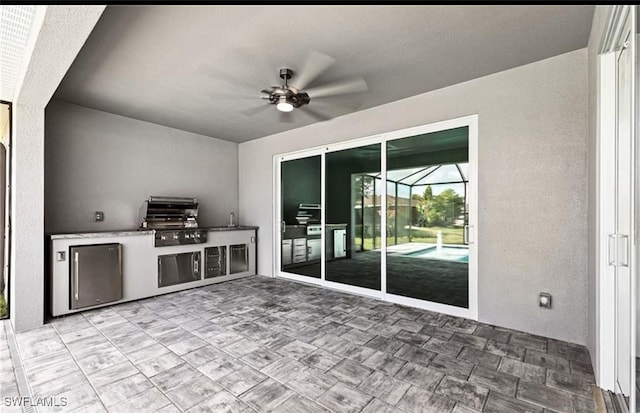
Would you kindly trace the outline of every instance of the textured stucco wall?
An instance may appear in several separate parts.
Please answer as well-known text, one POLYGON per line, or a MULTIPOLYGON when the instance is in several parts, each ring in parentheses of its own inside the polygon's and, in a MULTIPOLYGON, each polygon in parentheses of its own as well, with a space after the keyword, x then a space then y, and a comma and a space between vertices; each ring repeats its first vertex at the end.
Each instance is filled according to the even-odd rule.
POLYGON ((139 210, 144 200, 150 195, 193 196, 200 202, 199 222, 202 226, 225 225, 229 222, 229 212, 238 213, 238 144, 137 120, 59 101, 53 101, 46 107, 45 118, 45 231, 52 232, 134 229, 140 225, 139 210), (105 221, 94 222, 94 214, 97 210, 105 212, 105 221))
POLYGON ((12 216, 10 290, 10 318, 16 332, 42 326, 44 315, 44 135, 44 108, 102 13, 106 6, 45 6, 44 15, 29 42, 28 61, 21 72, 13 103, 12 186, 11 212, 12 216))
POLYGON ((479 116, 479 317, 481 321, 582 344, 586 343, 587 303, 587 232, 586 228, 587 212, 587 50, 582 49, 538 62, 331 120, 241 144, 239 148, 240 212, 247 224, 260 225, 259 272, 265 275, 272 274, 273 182, 273 155, 474 114, 479 116), (555 307, 551 311, 538 308, 537 297, 539 291, 552 293, 555 307))

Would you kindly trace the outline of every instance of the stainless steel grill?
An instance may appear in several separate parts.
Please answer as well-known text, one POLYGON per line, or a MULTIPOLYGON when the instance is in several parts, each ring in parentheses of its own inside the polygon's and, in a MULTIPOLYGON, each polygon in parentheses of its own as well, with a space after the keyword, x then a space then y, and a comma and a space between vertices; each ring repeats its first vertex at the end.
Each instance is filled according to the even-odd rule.
POLYGON ((154 229, 155 238, 154 245, 157 247, 179 245, 194 244, 206 242, 207 238, 207 230, 198 229, 198 220, 197 222, 199 204, 197 198, 152 196, 145 200, 140 210, 141 229, 154 229))

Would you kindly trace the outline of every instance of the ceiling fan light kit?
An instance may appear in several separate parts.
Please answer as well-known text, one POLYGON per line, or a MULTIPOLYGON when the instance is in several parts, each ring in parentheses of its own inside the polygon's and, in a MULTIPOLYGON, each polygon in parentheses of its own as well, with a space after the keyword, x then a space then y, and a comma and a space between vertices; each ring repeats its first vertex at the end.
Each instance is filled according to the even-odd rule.
POLYGON ((295 108, 300 107, 309 103, 310 99, 308 94, 293 87, 288 85, 288 80, 292 78, 293 74, 292 70, 288 68, 283 68, 279 70, 279 75, 284 81, 284 86, 273 86, 269 89, 263 89, 261 92, 266 95, 264 98, 269 100, 271 104, 275 104, 277 109, 282 112, 290 112, 295 108))

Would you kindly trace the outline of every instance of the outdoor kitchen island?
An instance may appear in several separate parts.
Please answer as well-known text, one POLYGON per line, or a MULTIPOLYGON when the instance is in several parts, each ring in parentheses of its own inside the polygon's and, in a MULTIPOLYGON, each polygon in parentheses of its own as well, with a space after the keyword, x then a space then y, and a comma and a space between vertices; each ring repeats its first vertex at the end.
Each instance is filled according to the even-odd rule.
POLYGON ((49 255, 47 308, 53 317, 95 308, 240 278, 256 274, 256 247, 258 227, 233 225, 201 228, 171 232, 153 229, 54 234, 48 236, 49 255), (165 240, 165 233, 172 236, 165 240), (184 242, 184 237, 191 241, 184 242))

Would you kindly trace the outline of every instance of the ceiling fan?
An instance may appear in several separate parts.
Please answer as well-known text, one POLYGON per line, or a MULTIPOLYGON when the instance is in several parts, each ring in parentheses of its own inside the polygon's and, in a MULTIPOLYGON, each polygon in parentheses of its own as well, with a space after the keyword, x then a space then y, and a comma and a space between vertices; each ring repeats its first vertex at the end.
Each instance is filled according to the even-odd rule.
MULTIPOLYGON (((277 110, 284 112, 291 112, 296 108, 300 108, 310 103, 312 98, 315 99, 349 93, 362 92, 368 90, 367 84, 363 78, 359 78, 338 82, 303 90, 307 83, 300 80, 291 82, 296 85, 290 85, 289 81, 294 75, 294 71, 287 67, 279 69, 279 76, 285 83, 280 86, 273 86, 267 89, 261 90, 261 98, 269 101, 269 103, 275 105, 277 110)), ((313 80, 306 76, 307 81, 313 80)))
MULTIPOLYGON (((327 107, 331 107, 357 109, 360 105, 354 108, 353 101, 336 101, 336 96, 367 91, 368 87, 363 77, 357 77, 313 86, 314 81, 334 63, 335 59, 319 52, 311 51, 300 68, 295 71, 287 66, 279 69, 278 74, 284 84, 263 88, 258 96, 268 103, 238 111, 246 115, 254 115, 273 105, 280 113, 279 121, 292 122, 289 113, 296 109, 300 109, 307 114, 319 120, 325 120, 331 117, 309 107, 317 104, 327 107), (326 100, 322 98, 332 98, 326 100)), ((209 72, 228 82, 247 87, 246 83, 241 81, 236 77, 209 67, 209 72)))

